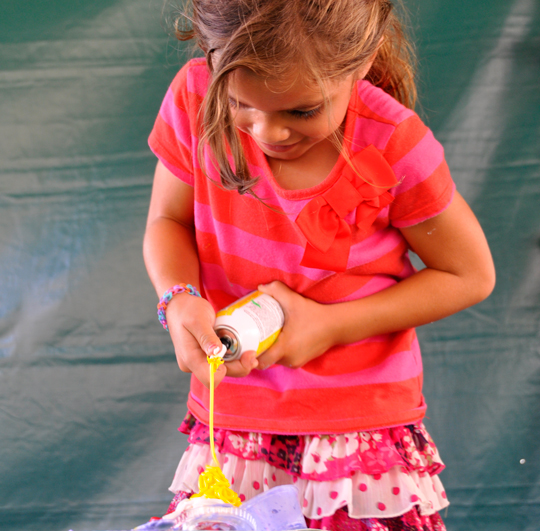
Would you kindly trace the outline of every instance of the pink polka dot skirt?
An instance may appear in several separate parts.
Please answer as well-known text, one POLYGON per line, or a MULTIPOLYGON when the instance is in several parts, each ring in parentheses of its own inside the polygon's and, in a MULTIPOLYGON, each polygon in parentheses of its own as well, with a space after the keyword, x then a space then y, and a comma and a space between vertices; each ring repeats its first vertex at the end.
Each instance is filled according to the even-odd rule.
MULTIPOLYGON (((444 467, 433 442, 420 422, 415 425, 339 435, 288 436, 216 430, 216 447, 222 470, 242 500, 247 500, 277 485, 293 484, 297 487, 300 504, 309 526, 316 529, 379 529, 392 531, 396 529, 441 531, 445 529, 437 512, 449 505, 444 489, 437 475, 444 467), (344 523, 337 525, 336 521, 345 518, 355 524, 372 521, 369 527, 346 527, 344 523), (410 520, 406 527, 396 527, 387 519, 410 520)), ((189 434, 190 445, 181 459, 170 489, 182 497, 198 491, 199 470, 212 461, 208 440, 208 428, 188 415, 181 429, 189 434)))

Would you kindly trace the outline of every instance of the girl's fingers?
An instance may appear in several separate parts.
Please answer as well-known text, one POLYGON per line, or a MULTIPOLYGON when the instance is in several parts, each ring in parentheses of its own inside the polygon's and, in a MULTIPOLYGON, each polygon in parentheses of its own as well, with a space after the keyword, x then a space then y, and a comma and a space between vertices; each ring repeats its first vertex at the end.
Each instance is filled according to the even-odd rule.
MULTIPOLYGON (((186 299, 183 306, 178 305, 170 307, 170 318, 168 313, 169 328, 173 342, 179 367, 184 372, 192 372, 208 389, 209 385, 209 365, 207 361, 207 356, 213 356, 219 354, 222 349, 222 344, 213 329, 215 315, 212 309, 207 309, 206 301, 186 299)), ((226 368, 218 368, 215 374, 215 385, 219 384, 226 373, 226 368)))
POLYGON ((296 358, 291 351, 291 344, 288 333, 284 330, 290 328, 289 319, 292 322, 297 319, 293 317, 298 313, 298 308, 302 305, 304 300, 302 296, 292 290, 282 282, 278 281, 273 281, 271 283, 259 286, 258 289, 262 292, 272 296, 279 302, 283 310, 285 318, 285 324, 282 332, 278 337, 276 341, 269 349, 259 356, 259 369, 263 370, 275 364, 281 364, 285 366, 292 367, 301 366, 296 364, 292 361, 296 358))
POLYGON ((196 331, 194 336, 197 340, 202 350, 206 355, 211 356, 215 356, 220 354, 222 350, 222 344, 218 337, 212 328, 204 330, 200 330, 198 336, 196 331))
POLYGON ((279 281, 274 281, 267 284, 258 286, 258 290, 275 298, 280 304, 284 310, 284 311, 290 303, 291 297, 298 295, 283 283, 279 281))
POLYGON ((180 312, 181 318, 180 320, 184 329, 194 338, 204 353, 211 356, 216 355, 221 351, 221 343, 213 328, 215 318, 215 314, 207 300, 190 296, 190 298, 184 298, 184 304, 181 308, 175 307, 174 309, 180 312))
MULTIPOLYGON (((209 388, 210 384, 209 365, 207 361, 207 356, 214 356, 222 354, 223 345, 213 329, 215 318, 215 313, 208 301, 188 295, 182 298, 182 294, 172 299, 167 310, 167 317, 172 340, 176 348, 176 354, 179 367, 184 372, 192 372, 202 384, 209 388)), ((225 375, 236 377, 246 376, 254 368, 258 365, 255 351, 244 352, 240 359, 225 363, 219 367, 214 375, 214 381, 216 388, 225 375)))
MULTIPOLYGON (((222 351, 222 345, 213 330, 204 330, 198 327, 190 330, 184 329, 187 333, 180 343, 182 351, 177 354, 178 364, 181 370, 185 372, 192 372, 208 389, 210 385, 209 366, 207 359, 207 355, 216 355, 222 351)), ((244 353, 239 360, 227 362, 219 367, 214 375, 214 384, 216 388, 225 376, 240 377, 246 376, 253 368, 257 367, 258 363, 256 357, 256 352, 249 351, 244 353)))
MULTIPOLYGON (((227 370, 225 365, 221 364, 217 369, 214 375, 214 388, 216 388, 227 374, 227 370)), ((207 373, 208 383, 202 382, 208 389, 210 387, 209 383, 210 375, 209 369, 210 365, 206 362, 205 372, 207 373)))
POLYGON ((258 358, 258 367, 260 370, 264 370, 268 368, 272 365, 276 363, 276 361, 280 359, 281 355, 276 341, 272 347, 261 354, 258 358))
MULTIPOLYGON (((258 290, 275 298, 282 308, 285 316, 285 327, 286 325, 288 316, 296 298, 301 297, 280 281, 274 281, 267 284, 259 285, 258 290)), ((283 349, 283 344, 287 344, 283 339, 283 335, 280 335, 272 346, 266 351, 261 354, 258 359, 259 364, 258 368, 262 370, 266 369, 271 366, 280 361, 286 353, 283 349)))
MULTIPOLYGON (((180 356, 178 358, 180 368, 185 372, 192 372, 204 386, 208 388, 210 387, 210 366, 207 360, 207 356, 197 345, 192 352, 185 352, 180 356), (185 365, 186 369, 182 368, 182 365, 185 365), (183 358, 187 358, 187 361, 183 358)), ((219 366, 214 374, 214 387, 217 387, 223 378, 227 374, 227 370, 224 365, 219 366)))
POLYGON ((290 356, 285 352, 283 352, 273 345, 273 347, 259 356, 259 364, 258 368, 261 370, 267 369, 273 365, 282 365, 289 368, 298 368, 303 366, 306 362, 297 356, 290 356))
POLYGON ((227 362, 225 364, 227 372, 227 376, 238 377, 243 377, 249 374, 253 369, 258 367, 259 363, 258 362, 257 356, 255 351, 245 351, 240 359, 227 362))

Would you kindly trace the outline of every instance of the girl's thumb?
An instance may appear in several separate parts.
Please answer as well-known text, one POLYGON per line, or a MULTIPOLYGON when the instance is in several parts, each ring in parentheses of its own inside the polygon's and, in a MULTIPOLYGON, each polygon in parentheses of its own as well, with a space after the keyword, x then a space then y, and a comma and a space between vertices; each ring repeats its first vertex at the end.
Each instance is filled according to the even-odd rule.
POLYGON ((291 290, 283 283, 279 281, 273 281, 267 284, 258 286, 258 290, 275 298, 278 302, 282 303, 285 302, 291 293, 291 290))
POLYGON ((199 344, 206 355, 211 356, 223 355, 226 350, 226 348, 221 342, 218 337, 212 329, 211 332, 209 331, 201 334, 201 335, 198 339, 199 344))

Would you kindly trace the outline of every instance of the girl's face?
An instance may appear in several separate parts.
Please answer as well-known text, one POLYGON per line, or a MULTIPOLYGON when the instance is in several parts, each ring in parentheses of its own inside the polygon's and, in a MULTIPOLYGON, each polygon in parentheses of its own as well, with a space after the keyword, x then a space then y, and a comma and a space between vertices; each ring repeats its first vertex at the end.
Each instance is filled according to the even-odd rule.
POLYGON ((283 80, 263 78, 246 68, 239 68, 230 75, 229 84, 229 100, 234 123, 242 131, 251 136, 262 151, 270 158, 281 160, 295 160, 308 153, 314 146, 323 141, 327 141, 332 133, 337 132, 344 122, 355 79, 353 75, 338 80, 328 81, 325 86, 327 98, 325 99, 321 90, 317 85, 305 83, 299 75, 289 76, 283 80))

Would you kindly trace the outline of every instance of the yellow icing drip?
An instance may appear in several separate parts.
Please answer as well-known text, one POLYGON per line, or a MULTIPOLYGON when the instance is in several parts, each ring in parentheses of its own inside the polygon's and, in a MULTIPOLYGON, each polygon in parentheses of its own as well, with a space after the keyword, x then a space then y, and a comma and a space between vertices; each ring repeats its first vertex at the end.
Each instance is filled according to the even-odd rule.
POLYGON ((203 497, 214 499, 218 499, 237 507, 241 505, 241 501, 237 494, 230 488, 230 484, 220 468, 215 451, 213 422, 214 418, 214 374, 217 370, 224 360, 220 356, 207 357, 210 371, 210 417, 209 421, 210 439, 210 446, 215 466, 207 465, 204 472, 199 475, 199 493, 192 495, 192 498, 203 497))
POLYGON ((192 495, 192 498, 200 497, 204 497, 212 499, 219 499, 238 508, 241 504, 241 501, 237 494, 230 488, 230 484, 219 467, 220 466, 215 466, 207 465, 204 472, 199 475, 199 493, 192 495))

